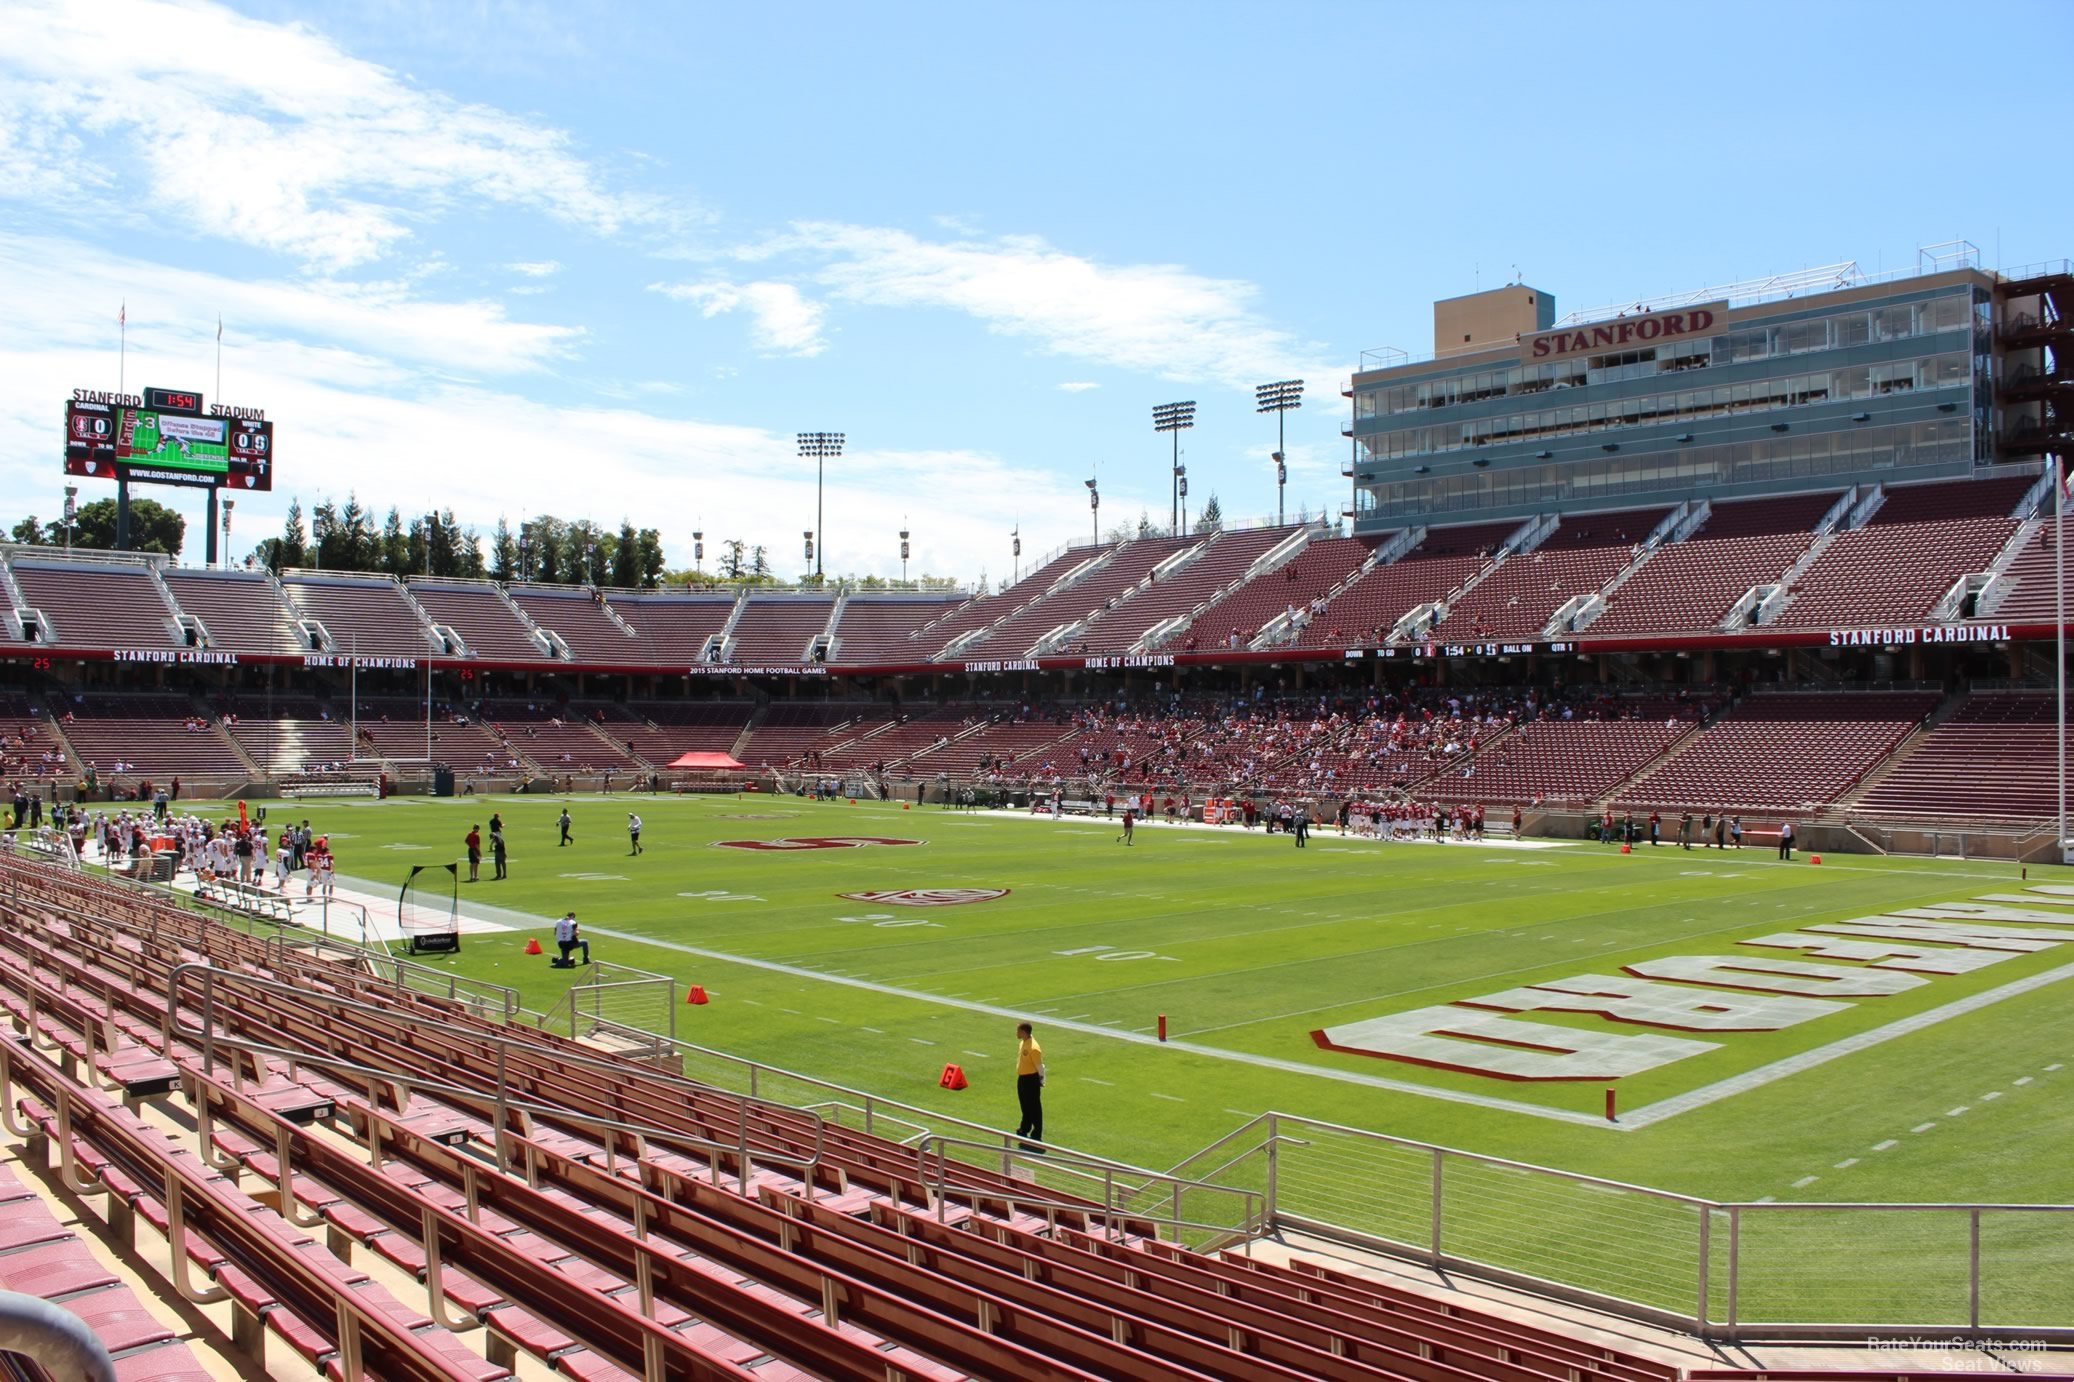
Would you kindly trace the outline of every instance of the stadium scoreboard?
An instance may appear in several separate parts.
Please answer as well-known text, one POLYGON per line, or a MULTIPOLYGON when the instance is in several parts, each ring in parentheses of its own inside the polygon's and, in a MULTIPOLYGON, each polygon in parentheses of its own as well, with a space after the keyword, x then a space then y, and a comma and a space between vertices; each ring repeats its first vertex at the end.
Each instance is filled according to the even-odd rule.
POLYGON ((141 394, 75 389, 66 407, 65 470, 66 474, 213 489, 270 492, 274 468, 273 427, 261 410, 220 404, 206 405, 200 392, 147 387, 141 394))

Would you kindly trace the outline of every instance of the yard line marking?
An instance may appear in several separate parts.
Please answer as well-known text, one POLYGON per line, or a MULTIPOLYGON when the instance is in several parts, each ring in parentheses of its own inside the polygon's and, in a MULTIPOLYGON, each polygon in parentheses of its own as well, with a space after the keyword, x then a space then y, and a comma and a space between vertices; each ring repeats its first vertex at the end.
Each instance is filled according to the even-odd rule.
POLYGON ((1887 1139, 1873 1146, 1872 1151, 1877 1152, 1882 1152, 1890 1149, 1899 1144, 1896 1139, 1887 1139))
POLYGON ((743 1002, 750 1005, 762 1006, 759 1000, 752 1000, 744 999, 743 1002))
POLYGON ((2017 1078, 2013 1081, 2013 1085, 2020 1086, 2026 1085, 2032 1082, 2032 1077, 2027 1076, 2017 1078))
POLYGON ((2045 1071, 2050 1072, 2057 1071, 2063 1068, 2061 1063, 2056 1062, 2043 1067, 2045 1071))
POLYGON ((1820 1177, 1811 1175, 1802 1178, 1794 1182, 1791 1188, 1798 1190, 1806 1187, 1815 1183, 1820 1177))
POLYGON ((916 1037, 910 1037, 909 1039, 912 1043, 933 1046, 938 1044, 932 1040, 916 1037))
POLYGON ((1989 1092, 1980 1096, 1982 1102, 1990 1101, 2000 1097, 2002 1092, 1998 1090, 1989 1092))
POLYGON ((877 1034, 884 1034, 883 1030, 868 1026, 862 1026, 861 1030, 868 1033, 877 1034))
POLYGON ((1970 1106, 1964 1106, 1962 1105, 1947 1111, 1947 1117, 1956 1117, 1962 1115, 1969 1110, 1970 1106))
POLYGON ((1911 1133, 1919 1134, 1928 1131, 1936 1126, 1935 1120, 1919 1124, 1911 1129, 1911 1133))
POLYGON ((988 1053, 967 1049, 963 1053, 969 1057, 978 1058, 987 1058, 988 1053))
POLYGON ((2074 977, 2074 964, 2066 964, 1954 1001, 1765 1065, 1744 1073, 1622 1114, 1620 1125, 1599 1125, 1627 1130, 1648 1126, 1654 1123, 1918 1031, 2021 994, 2028 993, 2074 977))
POLYGON ((817 1015, 817 1020, 834 1025, 841 1025, 837 1019, 823 1015, 817 1015))
POLYGON ((1250 1113, 1246 1111, 1229 1108, 1227 1108, 1222 1111, 1244 1118, 1252 1118, 1258 1116, 1256 1113, 1250 1113))
POLYGON ((1858 1163, 1858 1158, 1847 1158, 1835 1164, 1834 1168, 1839 1170, 1846 1169, 1858 1163))
POLYGON ((1108 1081, 1092 1077, 1083 1077, 1081 1079, 1086 1082, 1093 1083, 1107 1087, 1114 1087, 1113 1082, 1108 1081))
POLYGON ((1156 1091, 1150 1091, 1150 1097, 1161 1099, 1173 1102, 1185 1102, 1186 1100, 1178 1096, 1174 1096, 1156 1091))
MULTIPOLYGON (((1254 1053, 1227 1050, 1188 1041, 1165 1042, 1167 1049, 1280 1072, 1518 1113, 1594 1128, 1608 1128, 1601 1115, 1550 1108, 1521 1101, 1399 1080, 1254 1053)), ((964 1000, 953 1000, 868 980, 840 978, 772 960, 760 959, 594 926, 594 934, 720 962, 877 993, 884 996, 935 1004, 1012 1020, 1025 1020, 1034 1015, 1022 1010, 964 1000)), ((1053 1018, 1052 1025, 1115 1040, 1159 1047, 1156 1037, 1053 1018)))
POLYGON ((792 1015, 800 1015, 799 1010, 787 1008, 781 1008, 780 1011, 792 1015))

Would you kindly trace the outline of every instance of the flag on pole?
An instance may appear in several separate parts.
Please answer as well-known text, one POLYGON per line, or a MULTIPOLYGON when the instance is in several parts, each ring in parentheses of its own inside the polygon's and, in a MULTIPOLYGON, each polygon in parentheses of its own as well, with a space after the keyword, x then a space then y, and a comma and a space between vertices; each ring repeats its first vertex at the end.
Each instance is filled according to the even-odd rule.
POLYGON ((119 314, 119 325, 126 327, 126 299, 122 302, 119 314))
POLYGON ((219 318, 216 338, 219 343, 223 340, 223 322, 219 313, 219 318))

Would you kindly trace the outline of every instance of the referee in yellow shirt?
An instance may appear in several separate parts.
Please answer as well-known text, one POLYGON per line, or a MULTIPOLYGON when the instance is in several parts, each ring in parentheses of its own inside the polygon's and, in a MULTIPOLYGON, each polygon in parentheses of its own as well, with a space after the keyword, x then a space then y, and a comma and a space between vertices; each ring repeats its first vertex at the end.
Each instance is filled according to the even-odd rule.
POLYGON ((1044 1062, 1042 1046, 1035 1040, 1031 1024, 1024 1022, 1017 1025, 1018 1050, 1016 1083, 1021 1115, 1017 1136, 1022 1140, 1022 1151, 1042 1153, 1043 1125, 1042 1090, 1044 1079, 1044 1062))

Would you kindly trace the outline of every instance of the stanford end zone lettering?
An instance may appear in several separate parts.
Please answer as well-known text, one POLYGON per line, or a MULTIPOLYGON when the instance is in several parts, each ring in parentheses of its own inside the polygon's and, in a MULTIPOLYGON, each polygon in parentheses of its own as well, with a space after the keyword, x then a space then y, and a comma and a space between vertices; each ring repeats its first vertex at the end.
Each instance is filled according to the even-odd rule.
POLYGON ((715 847, 762 851, 790 851, 858 848, 873 846, 911 846, 926 843, 918 840, 886 837, 827 836, 823 837, 797 837, 766 841, 742 840, 713 842, 715 847))
POLYGON ((1858 1000, 1881 1001, 1925 986, 1928 976, 1963 974, 2074 942, 2074 898, 1996 894, 1987 898, 1906 908, 1739 941, 1759 951, 1796 951, 1809 960, 1752 954, 1663 956, 1622 966, 1619 974, 1584 974, 1314 1030, 1310 1035, 1321 1049, 1509 1081, 1597 1081, 1617 1079, 1719 1049, 1722 1042, 1623 1030, 1640 1027, 1716 1036, 1781 1030, 1846 1011, 1858 1000), (1613 1025, 1598 1029, 1533 1021, 1536 1012, 1591 1016, 1613 1025))
POLYGON ((1715 307, 1699 307, 1678 311, 1644 314, 1591 325, 1536 334, 1522 339, 1522 357, 1527 360, 1550 359, 1591 350, 1615 350, 1628 346, 1681 337, 1698 335, 1711 331, 1717 318, 1715 307))

